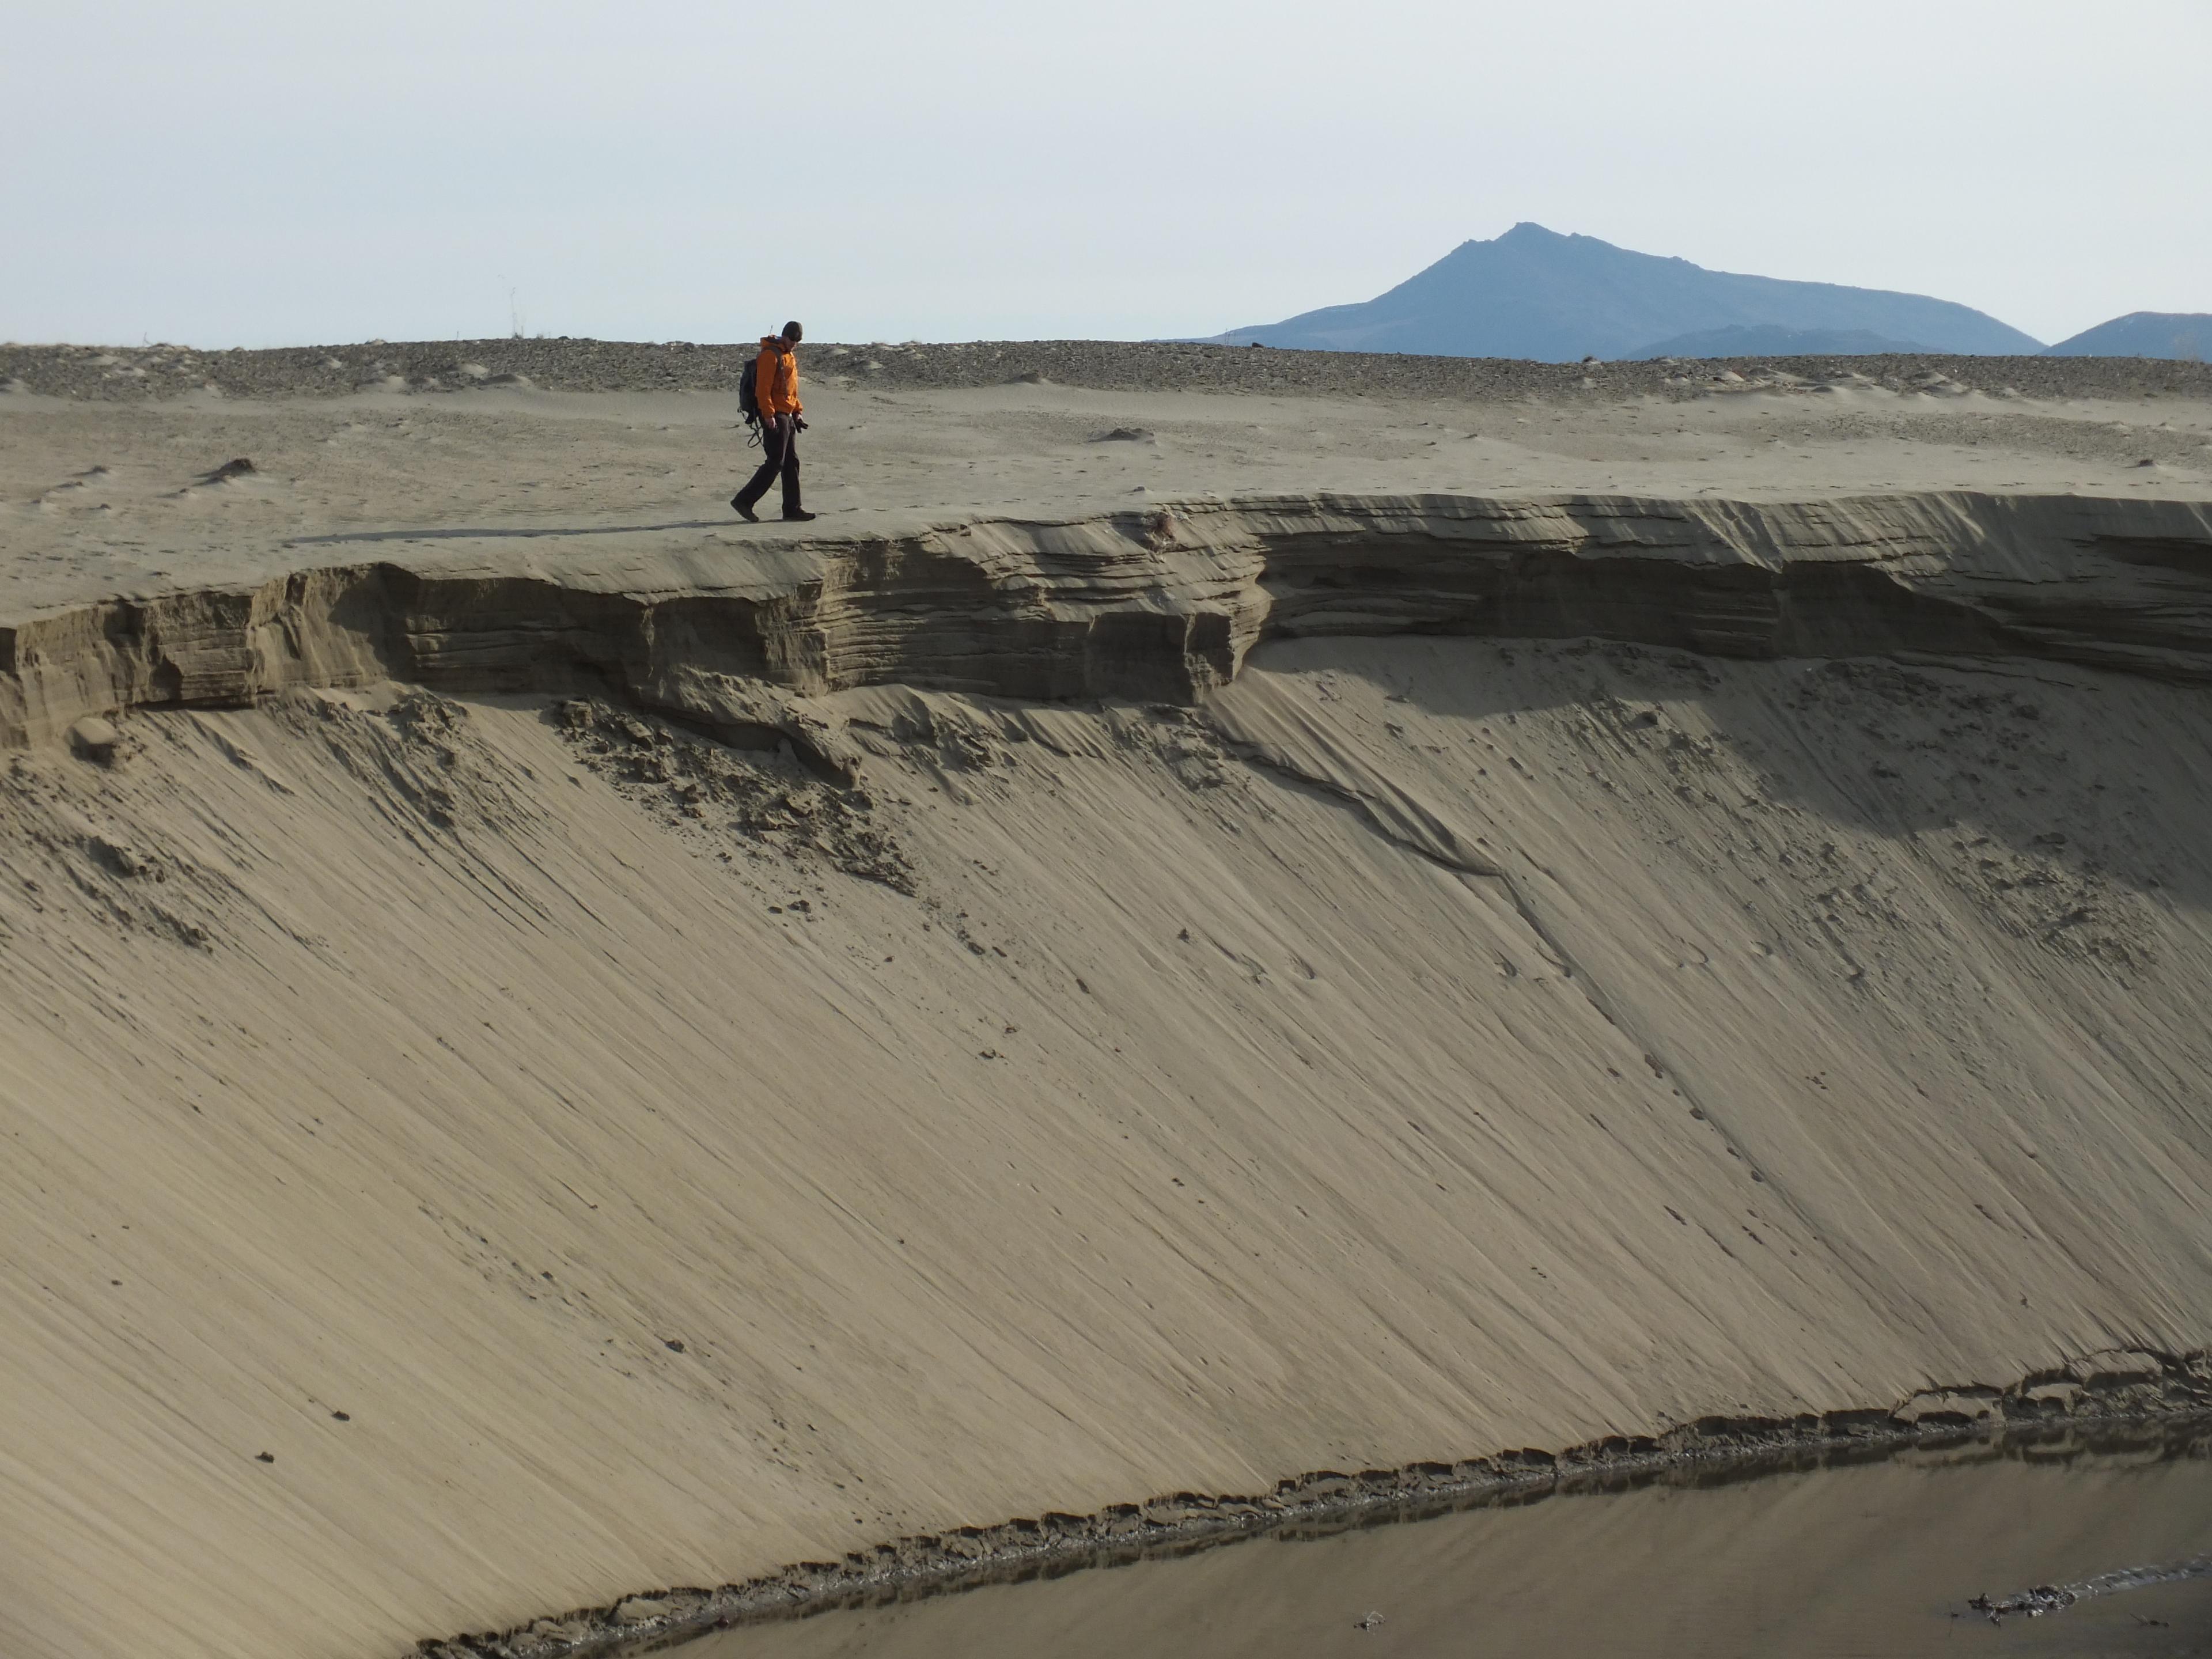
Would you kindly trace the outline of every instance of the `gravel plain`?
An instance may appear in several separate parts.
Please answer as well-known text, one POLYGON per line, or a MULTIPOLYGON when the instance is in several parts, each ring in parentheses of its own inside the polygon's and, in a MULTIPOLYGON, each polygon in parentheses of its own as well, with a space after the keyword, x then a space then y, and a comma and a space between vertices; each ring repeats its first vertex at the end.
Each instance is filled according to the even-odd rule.
MULTIPOLYGON (((1556 364, 1514 360, 1296 351, 1180 343, 1064 340, 939 343, 808 343, 801 349, 807 373, 890 390, 928 390, 1040 383, 1109 391, 1188 391, 1464 399, 1478 403, 1644 396, 1691 398, 1759 386, 1826 383, 1954 395, 1972 391, 2036 399, 2212 397, 2212 368, 2200 362, 2142 359, 1910 356, 1673 360, 1556 364)), ((754 343, 641 343, 562 337, 396 343, 207 351, 180 346, 0 345, 0 389, 86 399, 129 400, 214 392, 228 397, 337 396, 368 390, 450 392, 520 383, 566 392, 732 392, 754 343)))

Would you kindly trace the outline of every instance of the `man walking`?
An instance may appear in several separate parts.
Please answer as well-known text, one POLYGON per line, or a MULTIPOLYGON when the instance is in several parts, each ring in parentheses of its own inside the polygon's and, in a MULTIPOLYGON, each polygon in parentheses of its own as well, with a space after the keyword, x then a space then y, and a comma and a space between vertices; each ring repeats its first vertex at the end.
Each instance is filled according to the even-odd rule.
POLYGON ((795 447, 795 434, 806 429, 799 398, 794 348, 804 337, 799 322, 787 322, 780 336, 763 337, 755 368, 755 394, 761 419, 764 459, 750 480, 732 500, 732 506, 745 521, 758 522, 754 507, 780 476, 782 493, 782 518, 787 521, 809 521, 817 515, 801 507, 799 464, 795 447))

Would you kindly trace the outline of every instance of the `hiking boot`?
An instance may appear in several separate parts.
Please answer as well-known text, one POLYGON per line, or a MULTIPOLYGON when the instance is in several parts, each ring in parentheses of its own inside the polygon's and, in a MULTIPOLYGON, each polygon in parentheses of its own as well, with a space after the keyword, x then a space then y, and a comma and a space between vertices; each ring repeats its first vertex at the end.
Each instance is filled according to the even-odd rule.
POLYGON ((759 522, 758 518, 754 510, 739 497, 733 496, 729 503, 740 517, 747 522, 759 522))
POLYGON ((811 521, 817 518, 817 514, 811 511, 800 510, 786 511, 782 515, 784 520, 789 522, 811 521))

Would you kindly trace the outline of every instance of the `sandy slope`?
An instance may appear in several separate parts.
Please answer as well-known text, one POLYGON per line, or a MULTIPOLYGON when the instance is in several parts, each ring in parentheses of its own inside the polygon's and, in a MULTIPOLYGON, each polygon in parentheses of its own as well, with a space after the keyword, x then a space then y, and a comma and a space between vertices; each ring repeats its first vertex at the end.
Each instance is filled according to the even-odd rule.
MULTIPOLYGON (((2050 659, 1727 661, 1651 646, 1394 636, 1265 642, 1199 705, 1016 702, 884 684, 818 700, 859 760, 859 791, 567 694, 451 696, 384 684, 287 690, 250 709, 134 712, 112 768, 49 744, 17 753, 0 784, 0 924, 12 994, 1 1006, 0 1590, 24 1655, 365 1656, 667 1584, 714 1583, 903 1534, 1184 1490, 1256 1492, 1293 1472, 1562 1445, 1725 1410, 1773 1414, 1899 1401, 1930 1385, 1997 1384, 2100 1349, 2203 1347, 2212 1280, 2206 1030, 2212 775, 2203 689, 2050 659)), ((568 523, 514 496, 519 458, 562 462, 595 514, 654 447, 604 407, 459 415, 443 497, 385 436, 353 461, 165 497, 157 459, 333 438, 346 406, 82 410, 15 404, 11 470, 98 452, 144 492, 87 529, 74 506, 9 508, 10 614, 95 596, 167 537, 161 586, 331 560, 285 538, 490 514, 486 528, 568 523)), ((961 416, 946 392, 933 441, 1042 493, 1067 469, 1036 408, 961 416)), ((401 559, 621 565, 616 555, 532 543, 524 554, 375 544, 401 559)), ((1346 488, 1434 477, 1418 455, 1328 459, 1346 488)), ((956 494, 939 456, 880 454, 880 474, 956 494)), ((657 544, 635 556, 659 580, 697 555, 657 544)), ((1887 459, 1940 476, 1927 447, 1894 437, 1887 459)), ((1640 414, 1613 410, 1587 429, 1613 449, 1640 414)), ((708 434, 665 439, 703 480, 708 434)), ((939 511, 888 495, 855 519, 939 511)), ((690 483, 637 490, 664 512, 690 483)))

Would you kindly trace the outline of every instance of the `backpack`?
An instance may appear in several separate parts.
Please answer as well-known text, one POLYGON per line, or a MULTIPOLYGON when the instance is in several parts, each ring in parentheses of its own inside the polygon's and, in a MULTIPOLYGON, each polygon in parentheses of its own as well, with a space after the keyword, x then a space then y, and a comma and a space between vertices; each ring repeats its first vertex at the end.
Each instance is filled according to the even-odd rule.
POLYGON ((757 375, 758 358, 757 355, 746 362, 741 375, 738 389, 738 398, 741 413, 749 429, 757 438, 763 418, 759 406, 757 393, 757 375))

